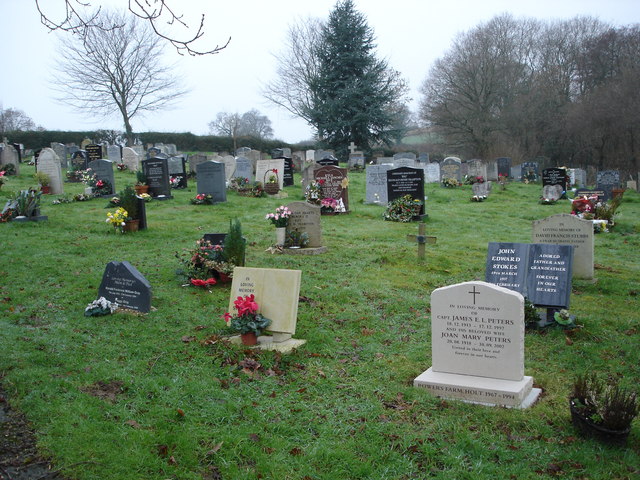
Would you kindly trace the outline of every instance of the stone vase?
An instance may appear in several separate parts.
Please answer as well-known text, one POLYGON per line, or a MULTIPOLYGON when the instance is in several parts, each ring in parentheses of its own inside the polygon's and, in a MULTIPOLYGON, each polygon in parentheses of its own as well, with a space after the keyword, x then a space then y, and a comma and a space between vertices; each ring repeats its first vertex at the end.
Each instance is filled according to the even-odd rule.
POLYGON ((275 229, 276 235, 276 245, 283 245, 285 244, 286 232, 286 227, 278 227, 275 229))

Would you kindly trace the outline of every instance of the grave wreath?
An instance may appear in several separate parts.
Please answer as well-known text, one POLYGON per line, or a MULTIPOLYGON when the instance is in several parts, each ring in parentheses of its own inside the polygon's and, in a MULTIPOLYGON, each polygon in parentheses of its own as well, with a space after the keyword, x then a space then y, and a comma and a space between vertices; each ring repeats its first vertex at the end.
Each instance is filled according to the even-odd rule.
POLYGON ((400 222, 411 222, 414 217, 419 215, 421 210, 422 204, 420 200, 414 198, 409 195, 405 195, 390 202, 389 203, 385 212, 383 215, 384 220, 400 222))

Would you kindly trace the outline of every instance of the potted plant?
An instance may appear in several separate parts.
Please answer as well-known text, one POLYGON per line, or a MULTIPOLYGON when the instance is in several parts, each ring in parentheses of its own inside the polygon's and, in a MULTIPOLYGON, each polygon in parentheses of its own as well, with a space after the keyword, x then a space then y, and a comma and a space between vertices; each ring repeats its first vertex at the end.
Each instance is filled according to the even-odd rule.
POLYGON ((264 217, 268 220, 276 227, 276 245, 284 245, 285 241, 286 233, 286 228, 288 225, 291 212, 286 206, 279 206, 274 213, 269 213, 264 217))
POLYGON ((128 216, 128 220, 125 221, 124 231, 137 231, 139 227, 138 204, 138 199, 135 193, 134 188, 130 186, 126 186, 118 195, 119 200, 118 204, 127 211, 128 216))
POLYGON ((234 307, 237 313, 233 317, 228 311, 223 316, 227 326, 239 334, 244 345, 256 345, 258 336, 270 325, 271 320, 258 313, 259 307, 255 300, 254 294, 252 294, 244 297, 238 296, 234 303, 234 307))
POLYGON ((137 181, 134 187, 137 194, 139 195, 143 193, 147 193, 149 188, 147 183, 148 179, 144 172, 141 170, 136 170, 136 177, 137 181))
POLYGON ((636 393, 620 386, 617 377, 606 382, 593 373, 586 375, 580 375, 576 378, 569 400, 572 422, 581 433, 607 443, 618 444, 624 444, 629 434, 632 422, 639 412, 639 406, 636 393))
POLYGON ((40 189, 43 194, 50 194, 50 177, 46 172, 39 171, 34 174, 34 178, 38 183, 40 185, 40 189))

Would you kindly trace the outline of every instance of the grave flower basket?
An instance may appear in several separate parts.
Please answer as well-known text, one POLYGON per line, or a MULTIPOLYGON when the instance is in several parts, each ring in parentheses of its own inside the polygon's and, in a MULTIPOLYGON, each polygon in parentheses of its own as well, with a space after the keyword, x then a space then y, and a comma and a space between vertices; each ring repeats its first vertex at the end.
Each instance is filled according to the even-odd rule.
POLYGON ((277 169, 272 169, 265 172, 263 180, 263 189, 267 194, 274 195, 278 193, 280 189, 279 186, 279 181, 277 169))
POLYGON ((596 374, 578 376, 573 386, 573 390, 569 398, 569 404, 573 425, 582 435, 594 438, 607 444, 623 445, 626 441, 630 431, 632 422, 639 412, 639 406, 636 393, 620 387, 617 378, 609 382, 602 381, 596 374))

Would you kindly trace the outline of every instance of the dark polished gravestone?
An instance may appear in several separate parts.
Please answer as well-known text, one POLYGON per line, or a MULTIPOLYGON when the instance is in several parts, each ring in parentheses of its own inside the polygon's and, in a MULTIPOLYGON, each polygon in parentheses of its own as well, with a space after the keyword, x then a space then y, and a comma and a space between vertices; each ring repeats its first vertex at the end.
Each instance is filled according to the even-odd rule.
POLYGON ((281 157, 284 159, 283 180, 283 186, 285 187, 294 185, 294 181, 293 162, 291 158, 287 157, 281 157))
POLYGON ((510 157, 501 157, 496 159, 497 170, 498 172, 498 176, 503 176, 507 178, 512 178, 511 166, 512 162, 510 157))
POLYGON ((127 261, 118 262, 113 260, 107 264, 98 293, 98 297, 103 297, 111 302, 115 302, 120 307, 144 313, 148 313, 151 309, 152 288, 150 284, 140 272, 127 261))
POLYGON ((527 298, 536 306, 550 308, 569 308, 574 247, 570 245, 505 243, 491 242, 488 246, 488 251, 485 276, 485 281, 517 291, 527 298))
POLYGON ((197 188, 197 194, 211 195, 214 203, 226 202, 226 187, 225 164, 221 162, 217 162, 211 160, 201 163, 196 166, 197 188))
POLYGON ((91 161, 98 160, 103 158, 102 151, 102 146, 97 144, 88 144, 85 148, 86 153, 87 153, 89 163, 91 161))
POLYGON ((170 177, 178 178, 178 183, 173 188, 187 188, 188 184, 187 176, 188 176, 186 168, 186 159, 181 155, 171 157, 167 160, 168 164, 168 172, 170 177))
POLYGON ((153 158, 144 160, 141 163, 141 168, 147 179, 147 183, 149 187, 148 193, 154 198, 160 200, 170 199, 173 198, 171 194, 170 186, 168 162, 167 158, 157 158, 153 158))
POLYGON ((613 190, 620 188, 620 175, 619 171, 615 170, 607 170, 603 171, 597 171, 596 189, 601 191, 604 193, 603 200, 606 201, 610 200, 613 196, 613 190))
POLYGON ((422 168, 400 167, 386 171, 387 181, 387 201, 391 202, 396 199, 409 194, 414 200, 418 200, 422 203, 419 215, 414 218, 414 220, 422 220, 425 216, 424 193, 424 171, 422 168))
POLYGON ((333 166, 324 166, 314 171, 314 179, 322 184, 322 194, 325 199, 332 198, 335 200, 341 200, 344 207, 343 213, 349 212, 348 178, 348 170, 345 168, 341 168, 333 166))
POLYGON ((88 167, 89 158, 85 150, 75 150, 71 155, 71 166, 73 170, 86 170, 88 167))
POLYGON ((339 167, 339 163, 338 159, 331 155, 330 154, 327 158, 323 158, 319 160, 316 161, 316 163, 322 166, 332 166, 339 167))
POLYGON ((566 193, 567 183, 567 173, 565 169, 559 168, 545 168, 542 173, 542 181, 543 187, 548 186, 552 186, 559 185, 562 187, 562 191, 566 193))

